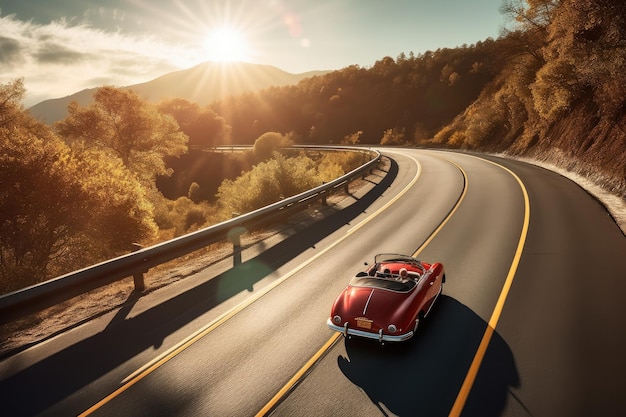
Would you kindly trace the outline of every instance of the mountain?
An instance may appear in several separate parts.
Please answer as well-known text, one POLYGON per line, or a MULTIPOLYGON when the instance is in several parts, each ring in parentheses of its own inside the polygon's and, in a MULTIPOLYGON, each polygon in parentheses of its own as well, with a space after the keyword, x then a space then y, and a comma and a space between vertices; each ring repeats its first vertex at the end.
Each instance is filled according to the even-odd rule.
MULTIPOLYGON (((205 62, 191 68, 169 73, 147 82, 123 87, 134 91, 140 96, 152 102, 157 102, 166 98, 181 98, 204 105, 226 97, 264 89, 273 86, 280 86, 296 84, 301 80, 312 76, 325 74, 330 71, 313 71, 296 74, 289 73, 272 66, 246 63, 227 63, 205 62)), ((90 104, 96 88, 86 89, 66 97, 46 100, 29 108, 30 113, 47 123, 52 123, 67 117, 67 105, 74 100, 82 106, 90 104)))

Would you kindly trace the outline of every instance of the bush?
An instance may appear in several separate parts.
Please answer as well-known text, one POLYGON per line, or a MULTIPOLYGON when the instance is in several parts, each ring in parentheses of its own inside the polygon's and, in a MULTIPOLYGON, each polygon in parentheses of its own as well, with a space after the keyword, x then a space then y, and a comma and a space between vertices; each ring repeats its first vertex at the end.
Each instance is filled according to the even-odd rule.
POLYGON ((229 218, 234 213, 246 213, 288 197, 295 195, 320 185, 322 181, 319 176, 314 162, 306 156, 300 156, 292 158, 287 158, 275 152, 273 158, 267 161, 258 164, 250 171, 243 174, 235 180, 225 180, 219 188, 217 196, 221 207, 221 219, 229 218))
POLYGON ((258 161, 265 161, 271 158, 274 152, 281 147, 286 147, 292 145, 292 142, 285 136, 276 132, 267 132, 256 139, 253 149, 253 152, 258 161))

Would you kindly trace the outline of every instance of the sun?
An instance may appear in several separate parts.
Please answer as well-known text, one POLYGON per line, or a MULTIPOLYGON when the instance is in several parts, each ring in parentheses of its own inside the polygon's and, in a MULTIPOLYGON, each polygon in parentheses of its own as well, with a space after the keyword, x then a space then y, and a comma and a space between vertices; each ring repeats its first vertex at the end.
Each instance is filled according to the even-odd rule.
POLYGON ((249 53, 247 43, 243 33, 235 28, 227 26, 222 26, 211 31, 208 35, 205 42, 205 47, 209 55, 209 59, 213 61, 225 62, 238 61, 249 61, 249 53))

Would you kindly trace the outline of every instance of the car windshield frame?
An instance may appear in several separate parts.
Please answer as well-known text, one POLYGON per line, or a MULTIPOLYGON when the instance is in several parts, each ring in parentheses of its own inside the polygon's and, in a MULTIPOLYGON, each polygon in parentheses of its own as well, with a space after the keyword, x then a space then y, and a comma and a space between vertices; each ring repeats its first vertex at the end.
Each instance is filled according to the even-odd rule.
POLYGON ((383 253, 375 255, 374 259, 375 263, 395 262, 402 263, 402 262, 407 263, 417 263, 421 265, 421 262, 417 259, 413 257, 407 255, 390 253, 383 253))
POLYGON ((379 289, 402 293, 406 293, 411 291, 417 286, 417 282, 413 280, 407 280, 401 281, 391 278, 374 277, 367 275, 357 275, 351 280, 350 285, 354 287, 374 288, 379 289))

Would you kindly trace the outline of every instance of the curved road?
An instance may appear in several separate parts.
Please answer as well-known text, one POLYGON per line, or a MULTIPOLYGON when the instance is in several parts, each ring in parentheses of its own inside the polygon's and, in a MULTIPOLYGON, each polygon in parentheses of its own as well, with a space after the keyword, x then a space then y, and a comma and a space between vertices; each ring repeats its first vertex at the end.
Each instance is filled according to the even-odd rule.
POLYGON ((312 225, 302 225, 295 235, 278 235, 244 251, 240 264, 233 268, 231 259, 217 264, 189 279, 135 300, 132 296, 123 308, 0 362, 0 406, 4 415, 215 415, 334 416, 375 415, 552 416, 625 415, 626 411, 622 373, 626 371, 626 343, 622 323, 626 270, 626 239, 600 204, 572 182, 554 173, 526 164, 497 158, 427 150, 385 149, 385 166, 367 179, 372 184, 351 196, 350 204, 312 225), (355 272, 377 252, 415 253, 424 260, 444 262, 448 278, 443 297, 413 341, 396 345, 342 339, 324 326, 331 303, 355 272))

